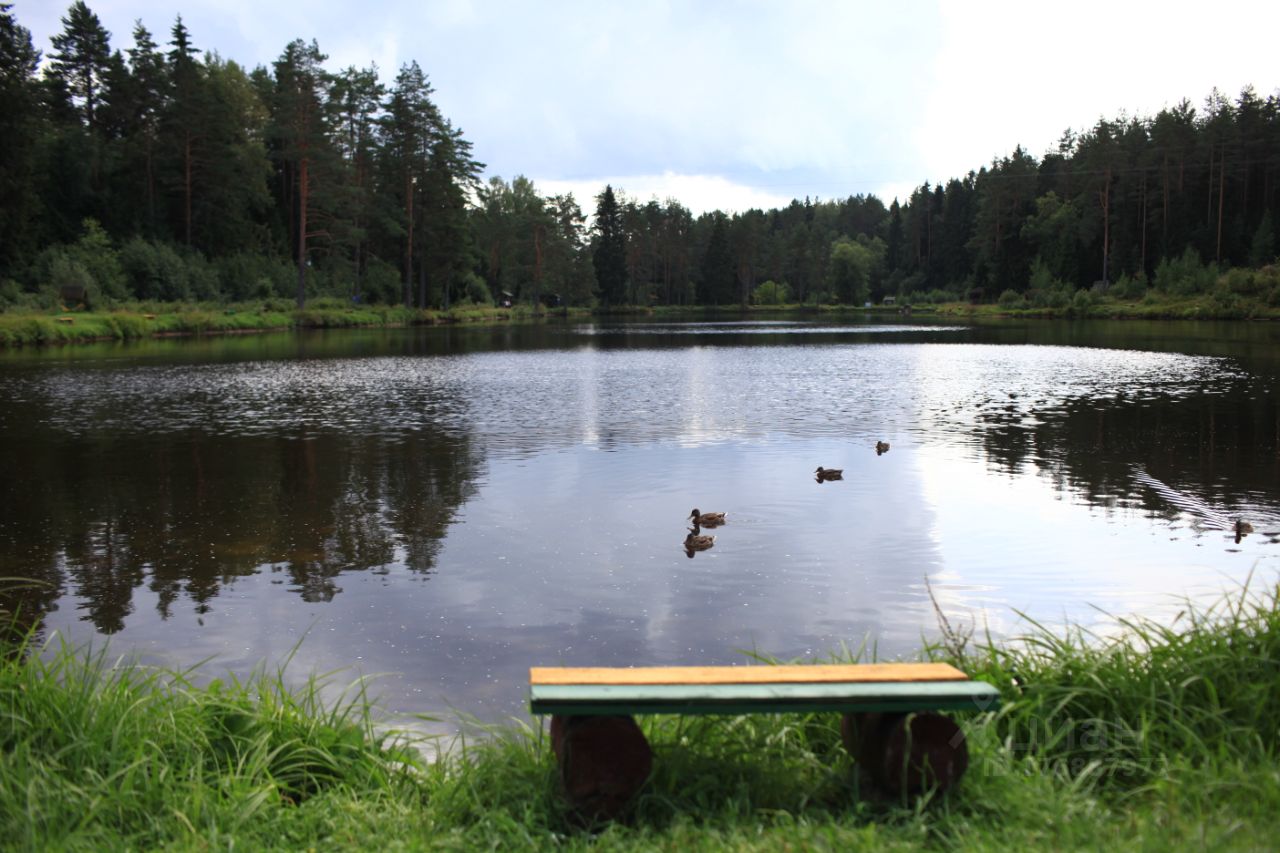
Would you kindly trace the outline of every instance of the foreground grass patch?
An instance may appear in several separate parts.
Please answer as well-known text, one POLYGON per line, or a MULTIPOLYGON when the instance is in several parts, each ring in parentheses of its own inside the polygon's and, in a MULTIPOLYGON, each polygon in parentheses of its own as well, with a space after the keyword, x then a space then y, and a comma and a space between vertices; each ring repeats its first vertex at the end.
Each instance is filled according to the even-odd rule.
POLYGON ((426 761, 410 742, 379 732, 374 710, 357 684, 345 700, 326 707, 317 681, 289 690, 282 673, 196 685, 193 674, 132 666, 66 647, 12 649, 0 669, 0 833, 15 849, 244 847, 262 849, 777 849, 1197 848, 1269 849, 1280 828, 1280 610, 1275 587, 1259 593, 1246 588, 1215 607, 1189 608, 1172 626, 1132 619, 1123 638, 1034 629, 1028 637, 999 646, 949 634, 945 643, 927 650, 1003 687, 1006 702, 998 713, 960 715, 971 750, 970 773, 946 796, 904 801, 868 790, 842 748, 835 714, 646 718, 641 722, 655 751, 655 772, 626 822, 584 829, 565 814, 546 735, 519 722, 455 742, 438 761, 426 761))

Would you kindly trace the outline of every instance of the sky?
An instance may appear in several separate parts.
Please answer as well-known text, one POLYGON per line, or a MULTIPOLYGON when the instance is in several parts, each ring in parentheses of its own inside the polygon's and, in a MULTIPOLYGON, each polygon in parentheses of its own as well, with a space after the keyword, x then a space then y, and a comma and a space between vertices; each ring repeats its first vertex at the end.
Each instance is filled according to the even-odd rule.
MULTIPOLYGON (((131 46, 134 22, 139 19, 162 44, 179 13, 197 45, 250 68, 272 63, 293 38, 316 39, 332 70, 376 64, 388 84, 402 64, 415 59, 430 78, 440 109, 470 140, 487 176, 528 176, 545 195, 572 191, 586 210, 606 183, 640 201, 674 198, 696 212, 785 206, 793 198, 835 199, 863 193, 905 200, 915 186, 962 176, 1021 146, 1037 158, 1055 147, 1065 130, 1090 128, 1100 117, 1149 116, 1185 98, 1198 107, 1215 87, 1233 98, 1248 84, 1263 98, 1280 90, 1274 35, 1280 31, 1280 3, 1234 0, 1205 3, 1077 0, 1071 4, 992 0, 884 3, 847 0, 663 0, 578 2, 550 0, 362 0, 86 0, 122 51, 131 46)), ((71 0, 6 0, 39 49, 47 54, 71 0)))

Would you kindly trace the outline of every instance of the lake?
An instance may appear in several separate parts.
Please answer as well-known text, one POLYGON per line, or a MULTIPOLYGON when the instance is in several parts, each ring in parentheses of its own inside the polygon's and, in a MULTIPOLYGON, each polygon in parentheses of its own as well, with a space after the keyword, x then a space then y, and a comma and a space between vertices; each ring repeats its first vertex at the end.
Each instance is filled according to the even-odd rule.
POLYGON ((1134 611, 1174 617, 1181 596, 1214 596, 1249 577, 1272 584, 1280 570, 1280 324, 912 321, 899 323, 798 320, 691 323, 641 322, 294 333, 0 352, 0 576, 38 578, 44 585, 0 594, 0 603, 51 636, 178 668, 209 658, 207 673, 287 665, 291 679, 339 669, 334 689, 361 674, 378 675, 371 690, 391 712, 435 715, 431 730, 451 731, 461 714, 491 722, 524 715, 529 665, 747 663, 750 653, 812 660, 866 644, 885 657, 910 654, 938 631, 935 601, 950 621, 1009 637, 1027 629, 1027 620, 1105 627, 1134 611), (709 551, 684 550, 691 507, 730 514, 709 551), (817 482, 816 466, 843 468, 843 480, 817 482), (1247 519, 1256 531, 1235 541, 1234 520, 1247 519))

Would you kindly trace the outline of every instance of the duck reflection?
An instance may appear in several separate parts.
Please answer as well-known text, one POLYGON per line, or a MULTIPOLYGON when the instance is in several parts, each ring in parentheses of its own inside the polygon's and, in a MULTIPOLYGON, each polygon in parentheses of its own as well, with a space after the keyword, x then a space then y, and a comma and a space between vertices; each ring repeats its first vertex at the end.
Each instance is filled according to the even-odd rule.
POLYGON ((701 527, 696 523, 689 531, 683 543, 686 554, 691 560, 696 552, 708 550, 713 547, 716 537, 713 535, 707 535, 701 534, 701 527))

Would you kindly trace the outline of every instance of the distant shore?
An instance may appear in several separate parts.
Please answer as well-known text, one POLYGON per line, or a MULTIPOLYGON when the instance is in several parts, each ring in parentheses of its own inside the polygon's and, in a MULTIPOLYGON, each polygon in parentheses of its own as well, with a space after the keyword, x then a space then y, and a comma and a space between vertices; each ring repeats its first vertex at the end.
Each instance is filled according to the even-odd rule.
POLYGON ((907 318, 915 316, 970 318, 1201 320, 1280 320, 1280 307, 1259 299, 1237 298, 1225 301, 1206 294, 1189 297, 1151 296, 1130 301, 1108 297, 1072 301, 1058 307, 947 302, 859 307, 838 305, 666 306, 565 307, 536 309, 527 305, 505 307, 470 305, 446 310, 377 305, 345 305, 333 299, 316 300, 315 305, 297 310, 284 300, 228 305, 181 303, 130 304, 106 310, 46 311, 23 309, 0 312, 0 348, 209 335, 258 333, 308 329, 377 328, 463 324, 494 325, 616 317, 650 317, 668 319, 786 315, 798 317, 846 317, 907 318))

